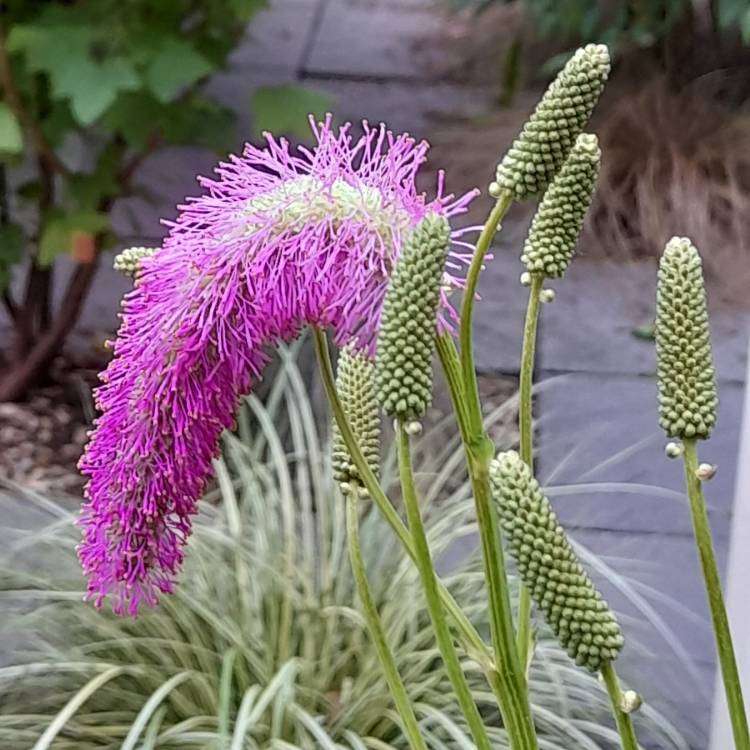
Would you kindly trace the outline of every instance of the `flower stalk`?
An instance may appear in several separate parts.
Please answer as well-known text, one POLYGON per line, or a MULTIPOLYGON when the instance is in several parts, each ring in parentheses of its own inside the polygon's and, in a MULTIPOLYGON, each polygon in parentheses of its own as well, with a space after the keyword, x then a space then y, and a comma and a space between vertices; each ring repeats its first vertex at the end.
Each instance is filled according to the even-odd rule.
POLYGON ((437 643, 458 702, 466 719, 477 750, 490 750, 491 747, 484 724, 461 666, 446 619, 438 588, 438 581, 434 568, 419 505, 414 479, 410 447, 410 438, 407 424, 399 419, 396 426, 397 434, 399 469, 403 499, 409 526, 414 542, 416 561, 425 595, 426 601, 437 643))
POLYGON ((346 500, 347 536, 350 560, 355 584, 369 632, 375 646, 393 700, 403 725, 403 729, 412 750, 427 750, 427 746, 421 736, 417 719, 397 667, 396 661, 388 643, 369 584, 362 555, 359 531, 358 496, 359 485, 352 481, 346 500))
POLYGON ((685 478, 693 528, 707 595, 718 656, 736 750, 750 750, 750 734, 739 673, 737 665, 728 617, 722 592, 720 576, 715 554, 699 469, 697 442, 696 438, 685 438, 683 456, 685 478))

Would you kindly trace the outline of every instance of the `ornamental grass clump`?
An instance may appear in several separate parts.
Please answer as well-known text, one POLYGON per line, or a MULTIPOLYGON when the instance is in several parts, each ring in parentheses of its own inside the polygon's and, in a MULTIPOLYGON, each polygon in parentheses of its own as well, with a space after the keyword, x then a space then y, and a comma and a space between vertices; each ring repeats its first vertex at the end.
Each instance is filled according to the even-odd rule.
MULTIPOLYGON (((201 179, 205 194, 183 205, 161 248, 147 259, 128 260, 137 282, 126 298, 112 361, 95 396, 101 414, 80 466, 89 479, 80 523, 84 535, 78 553, 88 580, 88 596, 98 607, 108 600, 117 615, 135 615, 174 591, 200 497, 208 487, 223 430, 233 427, 238 403, 262 371, 269 347, 311 329, 320 375, 335 423, 331 461, 340 492, 336 540, 346 539, 352 579, 350 614, 365 623, 380 675, 390 691, 389 718, 398 728, 398 746, 426 750, 450 746, 425 728, 424 716, 435 710, 410 688, 411 666, 400 657, 401 631, 388 623, 368 566, 367 547, 383 541, 368 538, 362 519, 377 509, 420 587, 396 605, 404 611, 425 603, 429 660, 460 719, 460 748, 495 748, 499 731, 510 750, 549 748, 532 678, 546 624, 582 672, 600 673, 616 730, 596 729, 626 750, 639 750, 634 715, 642 703, 636 691, 623 691, 613 664, 625 642, 619 624, 582 565, 534 475, 532 384, 540 303, 555 300, 545 281, 565 275, 593 191, 601 157, 596 137, 582 132, 610 71, 605 47, 590 45, 575 54, 551 86, 499 167, 489 191, 496 201, 474 244, 465 239, 473 229, 451 230, 450 220, 464 212, 474 193, 457 198, 445 192, 442 173, 434 200, 417 192, 414 183, 428 145, 366 125, 359 141, 330 120, 312 124, 317 146, 295 152, 269 135, 265 149, 251 147, 217 167, 217 179, 201 179), (474 356, 472 325, 477 286, 491 244, 512 202, 544 192, 522 254, 528 301, 523 334, 518 410, 520 451, 497 455, 482 409, 474 356), (436 570, 437 548, 430 532, 414 455, 432 397, 435 352, 450 393, 481 552, 481 585, 486 617, 481 624, 436 570), (380 460, 378 407, 392 420, 398 491, 386 483, 380 460), (329 336, 341 350, 337 376, 329 354, 329 336), (463 288, 460 311, 453 308, 449 292, 463 288), (506 559, 514 559, 521 581, 516 586, 506 559)), ((700 267, 691 248, 681 240, 665 256, 660 278, 657 332, 662 419, 669 433, 684 439, 671 453, 684 453, 691 502, 739 750, 749 750, 740 690, 710 546, 700 484, 714 469, 696 465, 695 437, 707 437, 714 420, 715 398, 700 267)), ((289 627, 298 611, 295 595, 278 603, 279 627, 289 627)), ((302 469, 298 478, 301 504, 310 510, 310 473, 302 469)), ((302 534, 313 568, 328 550, 302 534)), ((292 550, 277 568, 282 578, 294 575, 292 550)), ((382 743, 347 739, 352 748, 383 747, 382 743)), ((298 526, 294 510, 282 520, 291 535, 298 526)), ((315 521, 328 519, 328 507, 315 503, 315 521)), ((287 461, 281 442, 271 448, 276 460, 287 461)), ((304 723, 311 733, 322 723, 307 714, 304 723)), ((454 510, 447 500, 437 506, 450 519, 454 510)), ((239 597, 252 622, 255 604, 239 597)), ((292 413, 290 429, 300 431, 300 414, 292 413)), ((315 638, 306 640, 306 655, 317 650, 315 638)), ((339 585, 334 575, 320 591, 339 585)))

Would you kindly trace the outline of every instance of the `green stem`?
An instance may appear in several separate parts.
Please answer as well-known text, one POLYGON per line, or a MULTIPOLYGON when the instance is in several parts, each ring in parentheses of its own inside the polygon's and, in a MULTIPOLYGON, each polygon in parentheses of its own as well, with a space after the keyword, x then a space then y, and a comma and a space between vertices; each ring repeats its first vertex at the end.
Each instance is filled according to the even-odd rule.
POLYGON ((535 750, 538 746, 528 695, 526 676, 518 656, 502 548, 495 515, 492 508, 489 480, 489 466, 494 454, 494 446, 485 433, 480 419, 479 434, 475 431, 465 407, 474 397, 478 400, 478 393, 468 393, 459 371, 457 351, 450 337, 446 334, 438 337, 437 348, 445 374, 465 450, 475 504, 483 554, 485 579, 488 587, 491 632, 497 668, 494 675, 495 683, 494 688, 513 749, 535 750))
POLYGON ((473 311, 478 282, 486 254, 498 230, 501 221, 507 212, 512 202, 512 195, 504 191, 497 200, 477 241, 475 252, 467 274, 461 309, 459 335, 463 382, 467 395, 477 394, 475 399, 468 398, 466 403, 470 422, 475 432, 481 430, 482 419, 479 401, 476 371, 474 363, 472 327, 473 311))
POLYGON ((445 616, 438 588, 438 580, 434 570, 426 534, 421 515, 414 479, 410 449, 409 436, 402 421, 397 424, 398 437, 398 453, 401 485, 404 504, 410 529, 414 543, 417 564, 425 594, 426 601, 437 643, 458 702, 466 719, 475 744, 478 750, 490 750, 491 747, 484 724, 461 666, 445 616))
MULTIPOLYGON (((533 473, 533 419, 532 396, 535 355, 541 291, 543 283, 543 276, 533 273, 530 287, 524 328, 519 383, 519 414, 520 456, 533 473)), ((519 598, 517 646, 522 667, 528 669, 532 644, 531 627, 531 599, 528 589, 521 583, 519 598)))
POLYGON ((732 727, 736 750, 750 750, 750 735, 727 614, 722 593, 720 577, 713 547, 711 532, 701 481, 696 474, 699 464, 696 439, 685 439, 684 444, 684 458, 685 476, 695 538, 697 546, 710 608, 716 645, 732 727))
MULTIPOLYGON (((416 555, 411 535, 393 506, 384 493, 363 454, 349 423, 338 396, 324 332, 316 326, 311 327, 322 381, 336 424, 357 469, 360 479, 387 522, 399 539, 410 558, 416 561, 416 555)), ((463 647, 471 658, 475 659, 486 672, 491 672, 495 664, 485 642, 443 584, 439 583, 440 595, 446 610, 458 629, 463 647)))
POLYGON ((622 695, 618 678, 615 671, 613 663, 609 661, 602 666, 601 673, 605 683, 607 691, 609 695, 613 713, 621 741, 622 750, 640 750, 636 737, 630 714, 623 711, 622 702, 622 695))
POLYGON ((347 535, 350 559, 355 583, 369 632, 374 644, 392 697, 403 724, 403 728, 412 750, 427 750, 427 746, 421 736, 418 723, 396 664, 395 659, 388 644, 372 593, 370 589, 362 556, 359 532, 358 503, 358 487, 355 483, 346 499, 347 535))

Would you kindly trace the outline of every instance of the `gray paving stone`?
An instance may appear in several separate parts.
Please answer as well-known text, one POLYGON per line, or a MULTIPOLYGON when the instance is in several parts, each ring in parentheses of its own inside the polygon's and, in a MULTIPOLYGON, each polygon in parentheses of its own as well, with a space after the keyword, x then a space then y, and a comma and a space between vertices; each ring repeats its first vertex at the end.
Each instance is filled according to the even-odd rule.
POLYGON ((319 3, 313 0, 274 0, 271 4, 253 17, 242 39, 230 56, 228 62, 230 68, 240 68, 244 70, 272 69, 297 70, 302 66, 304 54, 314 29, 319 3))
MULTIPOLYGON (((690 518, 683 487, 682 461, 667 459, 663 450, 666 440, 657 423, 656 383, 653 378, 626 376, 607 376, 578 373, 544 381, 535 406, 539 418, 537 470, 541 482, 550 485, 556 508, 564 523, 580 527, 657 534, 691 533, 690 518)), ((743 392, 742 386, 724 382, 720 387, 720 408, 717 426, 710 441, 700 444, 701 459, 718 464, 719 472, 705 488, 714 534, 723 539, 727 536, 731 519, 743 392)))
POLYGON ((418 139, 429 138, 429 128, 437 118, 454 116, 460 113, 468 115, 485 111, 493 95, 489 89, 480 87, 459 86, 445 83, 430 83, 394 81, 379 82, 371 81, 350 81, 315 77, 305 81, 312 87, 330 94, 335 102, 333 111, 339 121, 350 121, 354 123, 366 119, 372 123, 384 122, 395 132, 410 132, 418 139))
POLYGON ((304 65, 307 72, 330 75, 384 78, 420 78, 425 76, 412 55, 413 44, 419 39, 437 30, 442 22, 436 14, 424 10, 365 4, 348 0, 330 0, 325 7, 323 18, 310 54, 304 65))
MULTIPOLYGON (((653 320, 656 289, 656 266, 649 262, 625 263, 597 262, 578 258, 571 266, 564 279, 550 284, 557 292, 555 303, 543 309, 540 332, 539 359, 541 366, 547 370, 647 374, 655 372, 655 350, 652 342, 639 339, 632 333, 635 328, 653 320)), ((719 377, 740 381, 744 378, 748 336, 750 332, 750 314, 736 310, 714 309, 711 317, 715 358, 719 377)))

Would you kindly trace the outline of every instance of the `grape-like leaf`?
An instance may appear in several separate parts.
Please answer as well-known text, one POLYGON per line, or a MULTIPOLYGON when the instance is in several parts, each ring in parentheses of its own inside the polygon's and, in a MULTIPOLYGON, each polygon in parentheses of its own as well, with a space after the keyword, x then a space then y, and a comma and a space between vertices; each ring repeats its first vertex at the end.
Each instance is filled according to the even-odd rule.
POLYGON ((331 97, 326 94, 294 85, 260 87, 255 93, 252 102, 256 133, 260 135, 265 131, 273 131, 303 138, 310 136, 308 116, 321 117, 331 105, 331 97))
POLYGON ((204 77, 213 70, 213 65, 190 44, 186 41, 175 39, 167 39, 160 47, 156 55, 152 60, 146 72, 146 81, 150 90, 158 101, 165 103, 172 101, 176 98, 189 86, 204 77))
POLYGON ((83 232, 95 234, 105 231, 109 226, 108 217, 103 213, 87 210, 71 213, 56 209, 48 214, 45 221, 39 244, 37 262, 42 266, 49 266, 57 256, 71 251, 72 236, 76 232, 83 232))
POLYGON ((4 155, 15 155, 23 152, 23 134, 19 123, 14 113, 4 102, 0 102, 0 158, 4 155))

